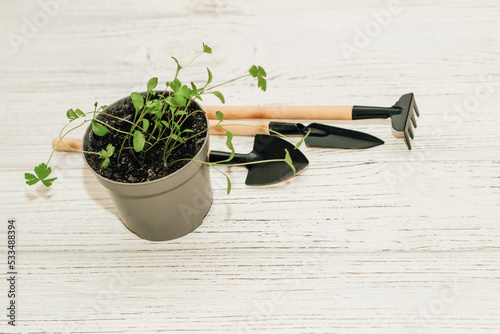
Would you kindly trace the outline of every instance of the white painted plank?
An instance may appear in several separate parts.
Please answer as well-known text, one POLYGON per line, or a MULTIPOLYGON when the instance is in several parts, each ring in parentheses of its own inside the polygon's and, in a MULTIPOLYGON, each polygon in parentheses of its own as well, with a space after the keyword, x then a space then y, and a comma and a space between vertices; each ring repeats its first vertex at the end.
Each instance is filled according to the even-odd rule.
MULTIPOLYGON (((19 223, 19 331, 38 333, 60 332, 107 333, 135 332, 330 333, 496 333, 500 326, 498 264, 500 196, 500 141, 498 112, 500 83, 499 60, 500 7, 496 1, 345 1, 234 1, 103 1, 70 2, 5 0, 0 11, 0 122, 3 126, 0 199, 0 218, 16 217, 19 223), (213 171, 214 205, 200 228, 184 238, 159 244, 140 240, 122 225, 108 195, 85 167, 79 154, 55 154, 53 167, 59 179, 51 190, 24 186, 22 174, 48 158, 51 138, 60 131, 67 108, 91 109, 95 100, 107 105, 134 90, 142 90, 151 75, 166 81, 175 69, 171 56, 177 56, 184 64, 197 53, 202 41, 212 46, 215 54, 202 58, 184 73, 189 81, 204 82, 209 65, 217 82, 236 77, 252 64, 262 64, 269 74, 268 91, 261 94, 250 79, 223 89, 230 105, 392 105, 402 93, 414 92, 421 112, 412 151, 407 150, 402 140, 392 137, 389 124, 326 122, 372 133, 387 142, 377 148, 359 151, 303 149, 312 164, 301 174, 285 183, 264 187, 246 187, 244 169, 232 168, 233 192, 225 195, 225 178, 213 171), (55 2, 61 3, 49 20, 15 49, 10 39, 55 2)), ((235 147, 242 152, 251 150, 252 138, 235 138, 235 147)), ((224 149, 223 138, 211 138, 213 149, 224 149)), ((0 332, 11 332, 4 320, 0 321, 0 332)), ((6 257, 6 247, 1 247, 0 256, 6 257)), ((0 238, 6 240, 4 223, 0 238)))

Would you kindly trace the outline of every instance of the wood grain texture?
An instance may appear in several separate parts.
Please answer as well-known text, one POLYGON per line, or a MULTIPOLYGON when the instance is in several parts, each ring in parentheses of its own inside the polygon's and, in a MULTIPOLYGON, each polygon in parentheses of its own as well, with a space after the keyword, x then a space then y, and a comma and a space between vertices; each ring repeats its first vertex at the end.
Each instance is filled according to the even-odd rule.
MULTIPOLYGON (((4 1, 0 13, 0 122, 3 126, 0 199, 0 236, 5 242, 7 219, 14 216, 18 222, 18 326, 14 329, 0 316, 0 333, 154 333, 158 332, 231 333, 498 333, 500 326, 500 176, 500 139, 498 109, 500 102, 500 7, 496 0, 465 1, 288 1, 191 0, 187 1, 4 1), (196 61, 182 76, 200 84, 207 80, 206 67, 210 67, 216 83, 234 78, 256 63, 268 72, 268 92, 262 93, 250 79, 221 88, 228 105, 360 105, 391 106, 403 93, 414 92, 421 113, 410 152, 401 139, 392 136, 389 122, 339 121, 323 122, 367 132, 384 140, 386 144, 365 151, 303 148, 311 165, 294 179, 267 187, 244 186, 246 171, 241 168, 226 169, 234 186, 230 196, 226 195, 226 178, 213 170, 214 205, 201 226, 193 234, 168 242, 150 242, 139 239, 123 226, 108 194, 96 181, 79 154, 57 152, 51 163, 58 179, 52 188, 26 186, 22 175, 50 156, 52 138, 58 135, 68 107, 91 111, 95 100, 107 105, 134 91, 143 91, 150 76, 168 80, 175 70, 174 55, 185 65, 206 42, 215 52, 196 61)), ((0 270, 0 307, 6 307, 6 268, 0 270)), ((252 137, 234 138, 236 151, 250 152, 252 137)), ((225 150, 225 138, 212 136, 211 149, 225 150)), ((5 243, 1 242, 0 258, 7 259, 5 243)), ((207 97, 203 103, 217 105, 218 99, 207 97)))
POLYGON ((221 111, 224 115, 224 119, 272 119, 276 120, 283 119, 331 120, 352 120, 352 114, 353 106, 205 106, 204 108, 209 118, 216 119, 216 112, 221 111))

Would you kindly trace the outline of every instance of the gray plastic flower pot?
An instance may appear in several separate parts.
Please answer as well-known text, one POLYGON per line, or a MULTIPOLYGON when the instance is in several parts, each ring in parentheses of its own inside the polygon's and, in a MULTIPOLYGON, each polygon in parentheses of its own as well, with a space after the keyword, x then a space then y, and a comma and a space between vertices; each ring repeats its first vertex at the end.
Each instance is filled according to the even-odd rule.
MULTIPOLYGON (((212 190, 208 166, 199 162, 191 161, 179 170, 165 177, 153 181, 138 183, 126 183, 114 181, 103 177, 94 171, 88 164, 84 154, 84 160, 97 179, 108 191, 123 221, 127 228, 141 238, 153 241, 165 241, 181 237, 193 231, 202 224, 203 219, 209 211, 213 201, 212 190)), ((195 160, 206 161, 209 148, 208 131, 203 146, 193 159, 195 160)), ((91 126, 89 126, 84 134, 83 147, 87 151, 91 126)), ((123 99, 114 103, 120 103, 123 99)))

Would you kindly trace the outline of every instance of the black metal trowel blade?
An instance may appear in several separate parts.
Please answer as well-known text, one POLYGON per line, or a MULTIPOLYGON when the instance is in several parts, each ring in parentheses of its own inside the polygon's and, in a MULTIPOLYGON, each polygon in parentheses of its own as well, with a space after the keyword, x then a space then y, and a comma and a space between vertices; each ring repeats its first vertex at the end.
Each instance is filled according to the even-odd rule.
POLYGON ((351 149, 364 149, 380 145, 384 143, 381 139, 363 132, 326 125, 325 124, 313 123, 307 126, 297 123, 270 122, 269 127, 270 130, 276 131, 284 135, 295 136, 299 135, 304 137, 309 131, 309 135, 305 139, 305 144, 309 147, 334 148, 351 149))
POLYGON ((353 130, 340 128, 332 126, 317 123, 313 123, 306 127, 311 129, 311 133, 305 140, 305 144, 310 147, 336 148, 351 149, 364 149, 374 147, 385 143, 383 140, 369 134, 353 130))
MULTIPOLYGON (((255 136, 254 146, 250 155, 254 156, 255 161, 261 161, 285 158, 285 148, 289 153, 297 174, 310 163, 300 150, 295 149, 294 145, 281 138, 274 136, 259 134, 255 136)), ((249 171, 245 183, 248 185, 265 185, 280 182, 294 176, 294 172, 286 162, 282 162, 270 161, 247 166, 249 171)))
POLYGON ((227 165, 242 164, 248 169, 248 173, 245 183, 248 185, 267 185, 283 181, 293 176, 305 168, 310 163, 300 150, 296 149, 294 145, 287 141, 279 137, 262 134, 255 135, 253 148, 251 152, 247 154, 236 153, 231 161, 225 161, 231 156, 230 152, 216 151, 211 151, 209 157, 209 162, 220 162, 227 165), (284 161, 273 161, 286 158, 286 150, 289 152, 295 171, 284 161))

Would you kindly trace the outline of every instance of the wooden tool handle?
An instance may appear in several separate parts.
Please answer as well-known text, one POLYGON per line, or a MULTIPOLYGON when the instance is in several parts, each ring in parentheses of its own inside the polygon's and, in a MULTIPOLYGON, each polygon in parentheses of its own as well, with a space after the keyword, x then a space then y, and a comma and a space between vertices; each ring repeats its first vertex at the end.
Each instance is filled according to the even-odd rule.
MULTIPOLYGON (((269 134, 269 128, 268 130, 269 123, 268 121, 250 120, 237 120, 233 121, 229 120, 220 123, 221 126, 230 131, 236 136, 253 136, 257 134, 269 134)), ((226 131, 220 128, 211 128, 209 134, 212 135, 225 135, 226 131)), ((210 120, 210 127, 214 126, 219 123, 217 120, 210 120)))
POLYGON ((224 119, 299 119, 322 120, 352 120, 352 112, 353 106, 204 106, 203 108, 206 112, 209 119, 216 119, 215 111, 221 111, 224 115, 224 119))
MULTIPOLYGON (((269 122, 265 121, 251 120, 240 120, 236 121, 224 121, 219 124, 230 131, 236 136, 252 136, 258 134, 269 134, 268 126, 269 122)), ((60 137, 55 137, 52 142, 52 146, 57 151, 64 151, 75 152, 75 150, 82 150, 82 139, 64 137, 60 142, 60 137)), ((226 131, 220 128, 212 128, 209 133, 211 135, 225 135, 226 131)), ((214 126, 220 122, 216 120, 210 120, 210 127, 214 126)))
POLYGON ((81 139, 71 138, 63 138, 61 141, 59 137, 55 137, 52 142, 52 146, 55 150, 60 151, 64 151, 75 152, 75 150, 82 150, 82 141, 81 139))

